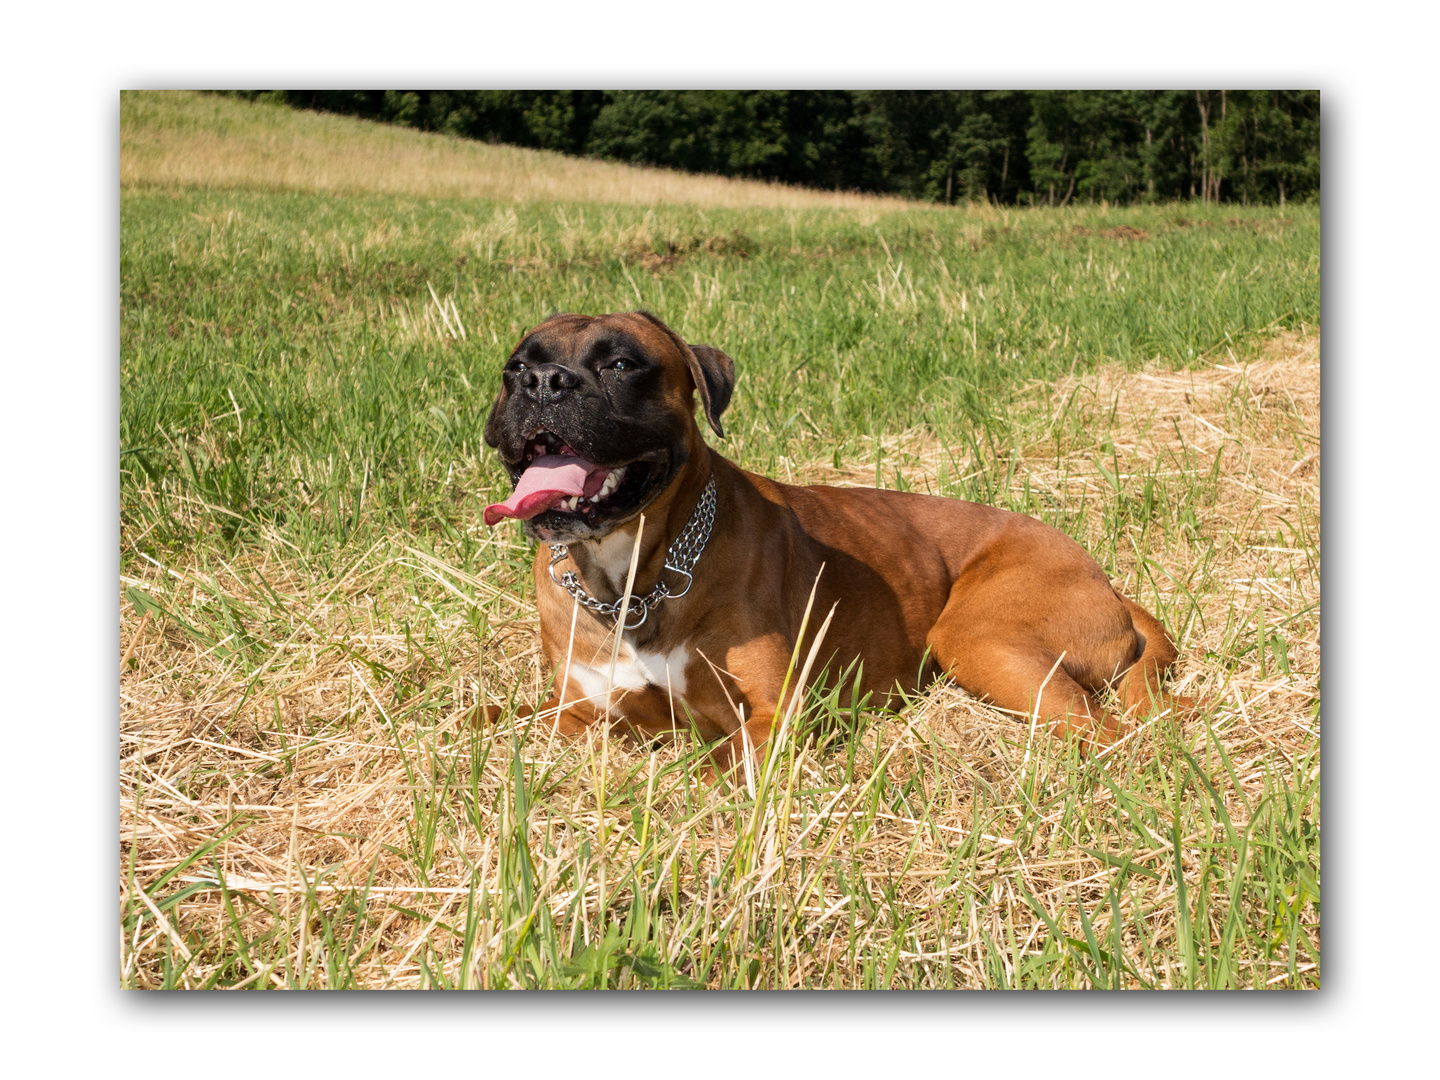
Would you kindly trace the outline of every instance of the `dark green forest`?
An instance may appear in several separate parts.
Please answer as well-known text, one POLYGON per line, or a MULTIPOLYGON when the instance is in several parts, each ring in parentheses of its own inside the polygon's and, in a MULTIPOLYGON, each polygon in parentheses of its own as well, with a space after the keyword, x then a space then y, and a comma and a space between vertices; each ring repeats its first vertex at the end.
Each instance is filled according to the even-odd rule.
POLYGON ((755 90, 531 91, 509 90, 279 90, 238 92, 245 96, 487 141, 710 174, 768 180, 816 188, 882 193, 938 202, 980 200, 1008 204, 1061 206, 1073 201, 1127 203, 1193 199, 1244 204, 1318 199, 1320 183, 1320 96, 1318 91, 1256 90, 897 91, 755 90))

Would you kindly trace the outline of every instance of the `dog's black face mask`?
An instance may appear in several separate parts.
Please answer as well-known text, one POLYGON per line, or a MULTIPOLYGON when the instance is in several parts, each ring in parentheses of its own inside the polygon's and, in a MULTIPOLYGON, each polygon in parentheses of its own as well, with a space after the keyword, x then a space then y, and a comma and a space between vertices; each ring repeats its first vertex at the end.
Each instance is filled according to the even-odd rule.
POLYGON ((555 543, 600 538, 637 514, 666 489, 688 460, 687 437, 694 422, 681 396, 690 394, 682 358, 670 355, 661 335, 637 334, 581 316, 558 316, 525 337, 509 358, 502 373, 503 387, 485 425, 485 441, 498 451, 517 488, 509 500, 486 508, 487 525, 506 517, 523 518, 525 531, 534 539, 555 543))

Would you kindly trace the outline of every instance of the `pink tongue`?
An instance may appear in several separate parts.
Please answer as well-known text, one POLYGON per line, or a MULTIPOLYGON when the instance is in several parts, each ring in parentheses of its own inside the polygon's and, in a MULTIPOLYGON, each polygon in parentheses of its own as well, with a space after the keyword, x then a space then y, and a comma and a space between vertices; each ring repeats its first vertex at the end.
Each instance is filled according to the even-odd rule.
POLYGON ((537 459, 524 471, 512 495, 502 502, 488 505, 483 512, 486 526, 493 526, 505 518, 530 519, 550 509, 561 500, 573 496, 590 496, 602 485, 609 470, 597 466, 578 456, 548 455, 537 459))

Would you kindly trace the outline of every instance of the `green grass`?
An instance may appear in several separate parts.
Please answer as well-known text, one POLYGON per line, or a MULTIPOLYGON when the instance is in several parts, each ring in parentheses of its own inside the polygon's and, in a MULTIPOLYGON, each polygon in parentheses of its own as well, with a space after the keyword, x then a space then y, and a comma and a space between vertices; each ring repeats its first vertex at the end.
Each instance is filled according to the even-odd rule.
POLYGON ((1315 986, 1319 984, 1318 481, 1291 490, 1318 448, 1295 384, 1215 370, 1268 357, 1276 341, 1312 340, 1319 323, 1319 209, 1156 208, 739 210, 132 187, 121 196, 122 732, 123 986, 1006 986, 1315 986), (823 686, 772 752, 767 777, 716 790, 698 780, 706 749, 691 740, 644 748, 606 737, 561 745, 513 718, 478 733, 458 722, 476 698, 513 705, 538 700, 548 673, 537 664, 527 545, 513 527, 485 530, 478 511, 506 485, 479 437, 503 359, 523 331, 557 310, 597 312, 641 306, 735 358, 740 376, 721 452, 764 474, 919 488, 1019 508, 1064 527, 1182 638, 1188 675, 1218 706, 1185 728, 1162 721, 1102 762, 1088 761, 942 686, 895 712, 843 708, 823 686), (1135 395, 1163 382, 1170 396, 1152 408, 1135 395))
POLYGON ((204 524, 230 536, 264 520, 307 554, 338 553, 392 528, 445 533, 467 517, 463 503, 494 491, 500 475, 478 440, 503 358, 524 330, 556 311, 650 308, 693 340, 718 344, 735 357, 740 374, 724 450, 747 467, 769 473, 819 439, 842 464, 865 437, 923 425, 968 461, 1006 443, 1013 397, 1026 383, 1110 363, 1175 365, 1251 347, 1264 334, 1318 324, 1318 213, 1163 210, 1004 213, 631 210, 590 206, 500 207, 476 203, 200 192, 127 195, 122 201, 122 498, 127 528, 168 549, 200 539, 163 500, 148 509, 137 494, 165 477, 213 508, 204 524), (1151 240, 1112 240, 1098 233, 1123 225, 1146 230, 1151 240), (673 247, 675 264, 657 274, 643 269, 673 247), (458 316, 453 333, 440 318, 431 292, 458 316))

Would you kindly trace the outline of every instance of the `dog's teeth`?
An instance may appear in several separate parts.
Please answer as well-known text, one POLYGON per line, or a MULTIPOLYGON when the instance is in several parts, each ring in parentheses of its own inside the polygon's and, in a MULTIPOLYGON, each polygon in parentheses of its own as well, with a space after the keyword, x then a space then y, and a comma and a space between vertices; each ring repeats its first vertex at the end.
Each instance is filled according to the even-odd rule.
POLYGON ((594 497, 596 501, 607 497, 612 494, 623 480, 625 469, 622 468, 611 471, 594 497))
POLYGON ((593 495, 572 497, 570 501, 572 511, 575 507, 574 505, 578 500, 579 508, 583 511, 587 511, 613 493, 623 480, 625 469, 621 468, 610 472, 601 486, 593 495))

